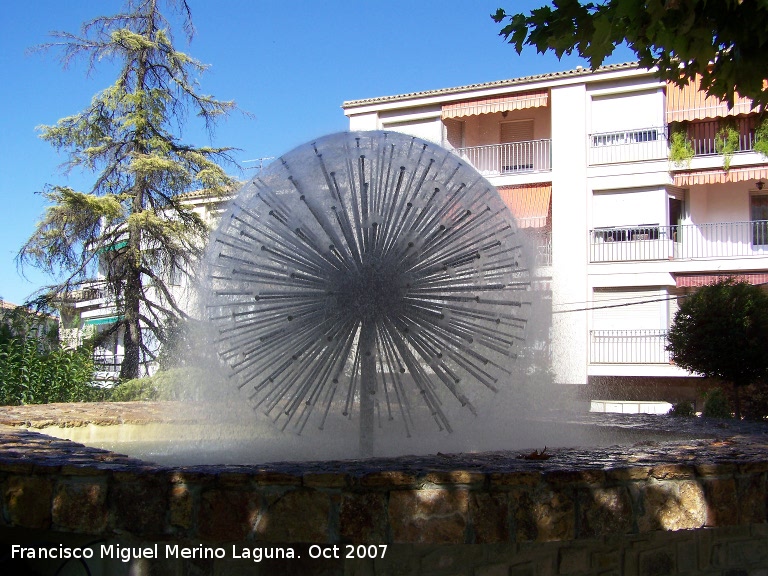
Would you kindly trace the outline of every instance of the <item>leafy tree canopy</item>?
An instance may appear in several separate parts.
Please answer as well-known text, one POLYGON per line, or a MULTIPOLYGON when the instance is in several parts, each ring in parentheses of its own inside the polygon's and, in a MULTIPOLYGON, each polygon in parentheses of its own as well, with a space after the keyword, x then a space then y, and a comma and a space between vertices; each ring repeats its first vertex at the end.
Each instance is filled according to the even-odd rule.
MULTIPOLYGON (((679 366, 691 372, 733 383, 736 389, 757 382, 768 383, 768 295, 758 286, 728 279, 718 283, 703 287, 683 300, 669 330, 667 350, 671 353, 672 360, 679 366)), ((737 395, 736 416, 740 416, 737 395)))
POLYGON ((169 285, 169 270, 192 277, 208 231, 206 222, 184 200, 183 193, 204 189, 213 198, 227 193, 235 183, 219 164, 231 161, 228 148, 184 144, 180 133, 188 115, 202 121, 210 133, 216 121, 235 109, 234 102, 218 100, 199 91, 198 78, 207 67, 174 46, 170 23, 159 9, 161 3, 180 16, 181 25, 191 40, 192 24, 186 0, 127 0, 124 12, 85 23, 80 34, 55 33, 56 41, 42 47, 60 51, 64 65, 76 58, 86 58, 92 67, 105 59, 119 64, 116 81, 96 95, 83 111, 59 120, 55 125, 40 126, 41 137, 66 156, 66 169, 84 169, 95 174, 91 189, 77 191, 65 185, 49 185, 43 193, 50 204, 36 229, 19 254, 20 263, 35 265, 57 276, 60 281, 45 291, 45 298, 57 299, 98 275, 102 275, 122 316, 111 332, 122 330, 126 350, 120 376, 130 378, 138 376, 140 363, 156 358, 157 345, 167 340, 164 325, 186 314, 169 285))
POLYGON ((598 2, 582 2, 578 0, 552 0, 551 4, 532 10, 529 14, 519 13, 510 15, 501 7, 491 17, 498 23, 505 23, 500 33, 520 54, 525 45, 533 46, 541 53, 551 50, 559 57, 575 52, 588 60, 593 69, 599 67, 616 46, 625 42, 637 55, 640 65, 650 68, 657 67, 659 76, 682 87, 699 74, 702 79, 702 86, 709 94, 733 105, 736 91, 764 108, 768 101, 768 88, 764 81, 768 72, 768 3, 764 0, 605 0, 598 2))

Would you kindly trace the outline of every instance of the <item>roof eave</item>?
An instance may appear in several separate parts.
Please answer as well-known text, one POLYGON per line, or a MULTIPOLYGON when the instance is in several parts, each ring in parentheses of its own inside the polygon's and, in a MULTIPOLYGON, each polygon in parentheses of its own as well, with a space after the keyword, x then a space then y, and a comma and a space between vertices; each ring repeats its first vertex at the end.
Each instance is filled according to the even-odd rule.
POLYGON ((461 95, 485 90, 500 89, 519 86, 525 88, 530 85, 541 84, 554 84, 559 81, 579 78, 584 76, 599 75, 620 71, 634 70, 651 72, 640 67, 639 63, 635 62, 602 66, 596 70, 580 67, 567 71, 548 73, 462 86, 394 95, 346 101, 341 106, 346 112, 365 107, 375 107, 399 103, 404 101, 425 100, 437 98, 448 98, 459 99, 461 95))

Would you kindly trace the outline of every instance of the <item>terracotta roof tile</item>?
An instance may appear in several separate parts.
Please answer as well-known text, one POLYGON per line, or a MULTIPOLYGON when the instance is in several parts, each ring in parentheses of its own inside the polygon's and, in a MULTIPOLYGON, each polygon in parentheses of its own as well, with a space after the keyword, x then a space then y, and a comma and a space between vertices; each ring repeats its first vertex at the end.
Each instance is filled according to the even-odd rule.
POLYGON ((580 67, 571 70, 533 75, 516 78, 462 86, 394 95, 346 101, 342 105, 343 109, 366 105, 398 101, 423 97, 445 95, 480 89, 520 85, 545 80, 587 75, 597 72, 603 72, 639 68, 639 64, 635 62, 615 64, 602 66, 595 70, 580 67))

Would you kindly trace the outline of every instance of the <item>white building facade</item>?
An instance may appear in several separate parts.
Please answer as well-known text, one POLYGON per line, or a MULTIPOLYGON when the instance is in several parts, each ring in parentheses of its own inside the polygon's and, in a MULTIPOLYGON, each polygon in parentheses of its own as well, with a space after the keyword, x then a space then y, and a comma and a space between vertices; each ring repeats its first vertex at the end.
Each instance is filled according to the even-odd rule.
POLYGON ((471 163, 497 187, 524 231, 530 232, 537 248, 535 285, 551 294, 552 319, 550 357, 555 383, 578 385, 616 379, 676 382, 690 379, 690 374, 671 363, 665 348, 667 331, 677 309, 678 297, 726 275, 761 284, 768 281, 768 188, 768 159, 753 149, 758 118, 749 101, 740 97, 732 109, 702 93, 694 83, 683 89, 659 81, 649 70, 623 63, 592 71, 584 69, 446 89, 344 102, 350 130, 395 130, 440 143, 471 163), (726 128, 732 135, 730 147, 723 145, 726 128))

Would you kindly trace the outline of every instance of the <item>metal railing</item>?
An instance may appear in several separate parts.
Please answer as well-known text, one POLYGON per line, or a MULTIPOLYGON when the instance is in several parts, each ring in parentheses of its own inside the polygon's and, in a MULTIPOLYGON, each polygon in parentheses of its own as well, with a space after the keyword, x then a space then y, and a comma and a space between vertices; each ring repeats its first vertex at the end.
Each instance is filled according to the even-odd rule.
POLYGON ((535 262, 537 267, 548 266, 552 266, 552 234, 550 228, 538 227, 524 227, 519 229, 521 233, 526 239, 528 245, 532 247, 534 251, 535 262))
POLYGON ((590 364, 670 364, 670 353, 665 349, 667 342, 667 330, 590 330, 590 364))
POLYGON ((523 235, 526 240, 526 245, 532 248, 536 266, 540 267, 552 265, 552 231, 550 221, 547 216, 538 217, 518 218, 516 220, 519 232, 523 235))
POLYGON ((65 299, 70 302, 81 302, 100 299, 105 299, 109 296, 107 284, 104 282, 94 282, 91 284, 87 284, 76 290, 71 291, 65 295, 65 299))
POLYGON ((588 135, 588 163, 592 165, 666 159, 668 155, 666 128, 662 126, 610 132, 593 133, 588 135))
POLYGON ((541 139, 529 141, 458 148, 454 152, 468 161, 481 173, 486 176, 551 171, 551 139, 541 139))
POLYGON ((96 376, 96 379, 112 379, 118 377, 123 359, 122 355, 95 352, 93 357, 96 376))
MULTIPOLYGON (((718 150, 718 133, 721 128, 721 124, 719 120, 708 121, 691 123, 688 127, 687 134, 693 147, 695 156, 715 155, 720 153, 718 150)), ((735 127, 739 134, 738 143, 737 148, 735 152, 744 152, 754 150, 755 134, 754 119, 750 117, 745 118, 734 118, 735 127)), ((724 138, 720 137, 720 144, 724 144, 724 138)))
POLYGON ((590 255, 590 262, 606 262, 720 258, 768 256, 768 220, 666 226, 645 224, 631 227, 615 227, 599 228, 589 231, 590 255))

